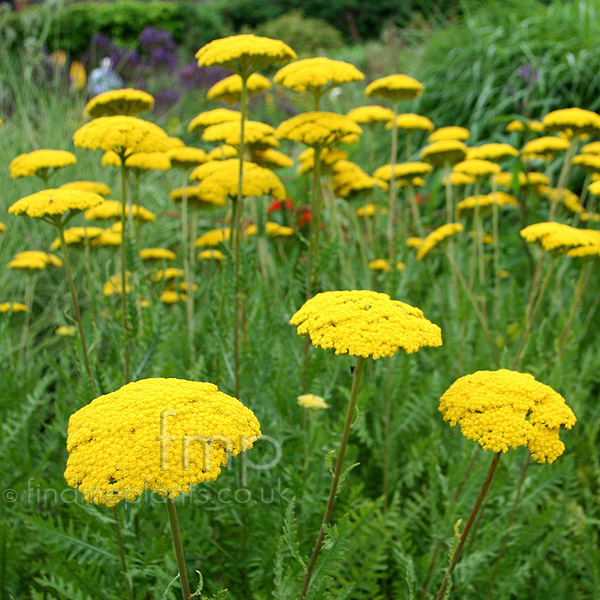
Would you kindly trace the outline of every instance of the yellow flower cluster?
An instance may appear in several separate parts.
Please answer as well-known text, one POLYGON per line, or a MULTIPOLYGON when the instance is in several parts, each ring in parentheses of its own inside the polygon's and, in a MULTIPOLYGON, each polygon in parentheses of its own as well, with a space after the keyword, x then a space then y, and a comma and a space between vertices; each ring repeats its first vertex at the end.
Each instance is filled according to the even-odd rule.
POLYGON ((149 262, 171 261, 175 259, 175 253, 170 250, 163 248, 146 248, 139 251, 139 255, 141 260, 149 262))
MULTIPOLYGON (((226 200, 225 196, 216 196, 201 189, 199 185, 192 185, 185 188, 185 193, 189 204, 197 208, 212 208, 216 206, 226 206, 226 200)), ((184 188, 176 188, 170 192, 170 196, 173 201, 182 201, 184 192, 184 188)))
POLYGON ((51 254, 41 251, 23 251, 16 254, 14 258, 8 263, 7 267, 11 269, 42 270, 49 266, 63 267, 63 262, 59 258, 51 254))
POLYGON ((109 186, 105 184, 100 182, 90 181, 75 181, 67 183, 60 186, 59 189, 66 189, 77 190, 95 193, 104 196, 109 196, 112 190, 109 186))
POLYGON ((168 150, 169 143, 167 134, 158 126, 153 123, 132 116, 107 116, 94 119, 77 130, 72 137, 75 147, 89 148, 93 150, 100 149, 104 151, 113 151, 126 157, 139 152, 164 152, 168 150))
MULTIPOLYGON (((319 156, 322 170, 324 168, 330 167, 339 161, 348 159, 348 152, 337 148, 329 148, 325 147, 321 149, 319 156)), ((299 174, 303 174, 313 169, 314 167, 315 148, 309 147, 298 155, 298 160, 300 164, 299 174)))
POLYGON ((462 435, 479 443, 484 449, 496 452, 507 452, 509 448, 527 447, 535 460, 541 463, 551 463, 564 452, 564 446, 559 437, 560 426, 571 429, 576 421, 576 417, 561 395, 548 386, 537 381, 532 375, 504 369, 496 371, 481 371, 462 377, 455 381, 441 397, 439 409, 452 426, 460 424, 462 435))
MULTIPOLYGON (((403 113, 396 116, 396 127, 399 129, 409 131, 433 131, 434 125, 430 119, 424 116, 413 113, 403 113)), ((389 130, 393 129, 393 117, 390 122, 386 125, 386 129, 389 130)))
MULTIPOLYGON (((233 104, 240 101, 242 86, 242 79, 239 75, 235 74, 218 81, 208 91, 206 97, 211 100, 221 100, 233 104)), ((272 86, 269 80, 265 77, 257 73, 254 73, 248 78, 246 86, 249 95, 258 94, 270 89, 272 86)))
MULTIPOLYGON (((394 167, 394 177, 397 178, 411 179, 415 177, 429 174, 432 170, 432 166, 427 163, 415 161, 416 162, 411 162, 396 164, 394 167)), ((391 165, 387 164, 376 169, 373 175, 376 178, 386 181, 390 181, 392 172, 391 165)))
MULTIPOLYGON (((83 217, 87 220, 97 220, 120 219, 122 214, 122 202, 114 200, 106 200, 101 204, 86 211, 83 217)), ((144 207, 135 204, 131 206, 131 211, 129 206, 125 206, 125 213, 127 217, 131 213, 133 218, 141 222, 156 222, 156 215, 144 207)))
POLYGON ((577 213, 583 213, 585 209, 583 205, 579 201, 579 196, 566 188, 553 188, 546 186, 539 186, 537 191, 540 195, 545 197, 554 202, 561 202, 570 212, 577 213))
POLYGON ((154 105, 154 98, 146 92, 141 90, 128 88, 124 89, 112 90, 100 94, 91 99, 85 107, 85 113, 93 119, 104 116, 125 115, 133 116, 146 111, 152 109, 154 105))
POLYGON ((56 169, 71 165, 76 164, 77 160, 74 154, 67 151, 43 149, 19 155, 9 163, 9 171, 12 178, 16 178, 34 176, 45 172, 49 169, 56 169))
POLYGON ((195 167, 208 161, 209 159, 207 152, 199 148, 191 147, 179 147, 170 149, 167 154, 173 168, 189 169, 195 167))
POLYGON ((552 136, 544 136, 529 141, 524 145, 521 151, 522 156, 533 155, 542 157, 546 160, 553 158, 557 153, 568 150, 569 142, 564 138, 552 136))
MULTIPOLYGON (((275 132, 274 128, 267 124, 256 121, 245 121, 244 130, 244 141, 246 145, 255 148, 275 148, 280 145, 274 134, 275 132)), ((228 145, 235 146, 240 146, 240 141, 241 129, 239 121, 230 121, 207 127, 202 136, 202 140, 210 142, 222 142, 228 145)))
POLYGON ((108 228, 102 231, 103 232, 91 241, 93 247, 115 246, 119 246, 122 241, 122 225, 120 221, 115 223, 108 228))
POLYGON ((366 106, 358 107, 350 110, 347 114, 348 117, 360 124, 369 124, 379 122, 388 122, 394 119, 394 113, 391 109, 375 105, 368 105, 366 106))
MULTIPOLYGON (((530 186, 536 187, 549 184, 549 179, 545 174, 531 171, 526 173, 520 170, 517 175, 517 185, 522 188, 530 186)), ((505 172, 501 172, 494 175, 493 180, 499 186, 507 188, 511 188, 513 183, 514 175, 513 173, 505 172)))
POLYGON ((79 488, 86 501, 112 506, 124 499, 134 500, 146 489, 173 497, 189 492, 191 485, 216 479, 227 462, 229 453, 234 456, 251 448, 254 441, 261 436, 260 425, 253 412, 236 399, 219 391, 217 385, 176 379, 153 378, 130 383, 111 393, 99 397, 72 415, 69 421, 67 444, 69 455, 65 475, 68 485, 79 488))
POLYGON ((5 233, 7 230, 6 225, 5 227, 4 223, 0 222, 0 233, 5 233))
POLYGON ((460 141, 467 141, 470 137, 470 131, 464 127, 454 126, 449 126, 445 127, 441 127, 429 135, 428 140, 430 143, 449 140, 460 141))
POLYGON ((196 257, 200 260, 211 260, 224 261, 225 255, 220 250, 214 249, 208 249, 200 252, 196 257))
POLYGON ((498 162, 509 158, 518 156, 519 152, 516 148, 506 143, 489 143, 476 147, 469 148, 466 157, 467 160, 475 160, 473 159, 498 162))
POLYGON ((503 192, 497 192, 486 195, 469 196, 456 204, 456 215, 460 217, 473 215, 476 208, 479 208, 479 212, 482 216, 489 213, 492 209, 495 203, 500 207, 509 206, 519 206, 518 201, 512 196, 503 192))
POLYGON ((326 349, 334 349, 337 354, 347 354, 377 359, 384 356, 393 356, 400 348, 408 353, 417 352, 421 347, 442 345, 441 329, 426 319, 421 310, 399 301, 391 300, 387 294, 364 290, 323 292, 308 300, 291 318, 290 323, 297 327, 298 334, 308 334, 313 345, 326 349))
POLYGON ((300 114, 282 122, 275 131, 277 137, 302 143, 308 146, 317 147, 331 146, 337 143, 342 143, 350 136, 356 136, 362 133, 360 126, 353 120, 345 116, 329 112, 314 111, 300 114))
POLYGON ((488 160, 474 159, 467 159, 454 165, 453 171, 469 175, 476 178, 482 178, 489 177, 490 175, 499 173, 501 170, 500 166, 494 162, 488 160))
POLYGON ((208 154, 209 161, 214 161, 225 160, 231 158, 238 157, 239 153, 237 148, 226 144, 222 144, 212 149, 208 154))
POLYGON ((567 108, 553 111, 549 113, 544 117, 542 122, 545 130, 550 131, 560 131, 565 133, 570 137, 574 135, 589 134, 600 134, 600 117, 597 113, 579 108, 567 108))
MULTIPOLYGON (((128 156, 125 160, 125 165, 130 168, 149 170, 161 170, 165 171, 171 169, 171 162, 166 152, 139 152, 128 156)), ((117 153, 112 151, 107 151, 103 156, 101 162, 102 166, 109 166, 120 167, 122 163, 121 159, 117 153)))
POLYGON ((595 173, 600 173, 600 155, 592 154, 580 154, 572 158, 572 164, 581 167, 590 172, 595 173))
POLYGON ((365 76, 353 64, 324 57, 315 57, 292 62, 281 68, 274 76, 274 82, 298 92, 312 91, 321 93, 332 87, 345 83, 363 80, 365 76))
MULTIPOLYGON (((121 274, 119 273, 111 276, 107 282, 103 286, 103 295, 108 297, 116 295, 122 295, 122 281, 121 274)), ((130 272, 126 270, 125 285, 125 293, 129 294, 131 290, 130 281, 130 272)))
POLYGON ((74 337, 76 333, 76 331, 75 326, 59 326, 55 331, 55 335, 57 335, 61 337, 74 337))
POLYGON ((4 302, 0 304, 0 313, 6 313, 11 312, 15 313, 22 312, 27 312, 28 310, 27 306, 21 303, 17 302, 4 302))
POLYGON ((264 150, 257 150, 252 153, 251 160, 255 163, 262 167, 275 169, 276 168, 288 168, 293 167, 294 163, 290 157, 276 150, 268 148, 264 150))
POLYGON ((368 97, 375 96, 385 98, 394 101, 398 101, 404 99, 413 99, 421 95, 424 89, 423 85, 415 79, 405 74, 395 74, 388 76, 379 78, 368 85, 365 90, 365 95, 368 97))
POLYGON ((226 242, 230 239, 231 232, 230 228, 222 228, 210 230, 198 237, 195 242, 195 248, 210 246, 209 247, 217 246, 226 242))
POLYGON ((525 123, 521 121, 517 120, 513 120, 507 124, 505 131, 508 133, 517 132, 523 132, 527 129, 534 133, 540 133, 544 132, 544 126, 541 122, 537 121, 526 120, 525 123))
POLYGON ((189 133, 200 133, 205 129, 210 126, 232 121, 240 121, 241 117, 241 112, 223 108, 219 108, 203 112, 197 115, 190 123, 187 128, 189 133))
POLYGON ((326 409, 329 407, 323 398, 314 394, 305 394, 298 396, 297 401, 300 407, 313 410, 326 409))
POLYGON ((477 180, 473 176, 463 173, 453 171, 447 176, 442 179, 442 183, 445 185, 449 184, 455 187, 466 185, 470 185, 474 184, 477 180))
POLYGON ((185 302, 187 299, 187 295, 183 293, 179 294, 176 290, 166 289, 161 293, 160 300, 162 303, 169 305, 175 304, 180 301, 185 302))
POLYGON ((572 248, 577 248, 581 246, 594 246, 600 244, 600 231, 589 229, 580 229, 555 222, 544 222, 534 224, 526 227, 520 231, 520 235, 528 242, 540 242, 545 251, 566 251, 572 248))
POLYGON ((332 182, 335 193, 339 196, 345 198, 354 193, 372 189, 377 186, 384 190, 388 188, 387 182, 375 177, 371 177, 364 172, 359 166, 352 162, 344 160, 339 160, 333 165, 332 170, 334 174, 332 178, 332 182))
POLYGON ((418 246, 417 259, 421 260, 442 242, 454 235, 463 231, 463 225, 460 223, 447 223, 431 232, 418 246))
POLYGON ((390 271, 390 267, 388 261, 384 259, 376 259, 368 263, 368 269, 376 271, 381 271, 387 273, 390 271))
POLYGON ((41 218, 49 216, 50 217, 61 215, 71 211, 82 211, 102 204, 105 200, 99 195, 94 193, 75 190, 61 189, 47 189, 22 198, 13 204, 9 209, 10 214, 41 218))
POLYGON ((468 150, 463 141, 450 139, 435 141, 427 146, 421 151, 420 155, 423 160, 435 166, 441 166, 454 164, 463 160, 466 155, 468 150))
POLYGON ((288 237, 294 235, 295 232, 293 228, 288 226, 284 226, 272 221, 267 221, 265 224, 265 232, 267 236, 271 238, 280 237, 288 237))
POLYGON ((378 214, 386 214, 387 209, 381 207, 375 204, 370 203, 356 209, 356 215, 360 217, 372 217, 378 214))

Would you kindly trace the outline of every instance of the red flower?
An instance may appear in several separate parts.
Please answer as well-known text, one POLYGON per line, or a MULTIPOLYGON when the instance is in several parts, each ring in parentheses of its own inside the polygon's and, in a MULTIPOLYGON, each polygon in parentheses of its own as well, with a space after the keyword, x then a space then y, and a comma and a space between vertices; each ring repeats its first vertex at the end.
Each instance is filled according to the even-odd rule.
POLYGON ((279 211, 283 210, 287 210, 291 211, 294 210, 294 203, 288 197, 282 201, 276 200, 271 203, 268 208, 268 214, 279 211))
POLYGON ((305 208, 303 208, 300 213, 297 219, 298 228, 300 229, 304 228, 307 224, 309 224, 312 219, 312 216, 309 210, 305 208))

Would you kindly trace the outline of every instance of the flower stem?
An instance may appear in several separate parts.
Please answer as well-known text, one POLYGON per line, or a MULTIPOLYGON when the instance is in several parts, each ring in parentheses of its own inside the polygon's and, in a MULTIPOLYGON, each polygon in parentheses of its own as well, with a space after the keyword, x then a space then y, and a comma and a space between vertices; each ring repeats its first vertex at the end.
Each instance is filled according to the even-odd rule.
POLYGON ((190 256, 189 247, 191 242, 190 239, 188 221, 188 210, 187 177, 184 170, 182 177, 182 232, 183 260, 186 288, 187 325, 188 329, 188 344, 189 350, 190 366, 194 364, 195 360, 194 341, 193 304, 193 282, 190 265, 190 256))
POLYGON ((390 163, 391 170, 389 188, 389 209, 387 229, 388 245, 388 261, 390 265, 395 265, 395 245, 394 226, 396 203, 396 192, 395 169, 397 154, 397 145, 398 131, 397 122, 398 108, 396 104, 394 106, 394 115, 392 123, 392 137, 390 163))
POLYGON ((167 496, 165 500, 168 514, 177 563, 180 576, 183 600, 189 600, 190 596, 191 596, 187 571, 178 520, 176 508, 173 499, 167 496))
POLYGON ((453 554, 451 558, 450 563, 439 590, 435 600, 443 600, 450 579, 458 562, 472 525, 476 517, 482 503, 489 489, 502 453, 496 453, 492 461, 478 496, 465 525, 453 554))
POLYGON ((361 357, 357 357, 357 362, 354 370, 354 374, 351 392, 339 449, 325 513, 322 522, 306 573, 299 600, 303 600, 307 593, 311 582, 312 574, 321 550, 325 535, 325 528, 330 522, 334 507, 338 487, 342 471, 344 458, 346 450, 352 422, 354 415, 360 382, 366 358, 361 357))
POLYGON ((121 223, 122 227, 120 255, 121 257, 121 284, 122 288, 121 299, 122 325, 124 360, 124 380, 125 384, 129 383, 130 377, 129 373, 130 367, 129 346, 127 320, 127 294, 126 261, 127 227, 126 209, 127 203, 127 168, 125 164, 125 155, 121 156, 121 175, 122 197, 121 223))
POLYGON ((95 387, 90 365, 87 348, 84 336, 83 326, 72 275, 72 271, 64 235, 64 226, 57 226, 63 252, 65 267, 75 315, 78 326, 86 370, 91 388, 94 389, 95 387))
POLYGON ((128 570, 125 548, 124 544, 116 504, 113 508, 113 516, 115 523, 115 527, 119 549, 122 567, 128 593, 128 597, 133 600, 134 596, 131 576, 128 570))

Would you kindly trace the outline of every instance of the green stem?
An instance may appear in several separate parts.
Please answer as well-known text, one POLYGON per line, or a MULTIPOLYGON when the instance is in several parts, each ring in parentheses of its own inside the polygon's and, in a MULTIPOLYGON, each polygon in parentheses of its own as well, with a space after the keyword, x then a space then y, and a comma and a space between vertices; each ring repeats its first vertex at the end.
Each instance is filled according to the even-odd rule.
POLYGON ((459 560, 465 543, 472 525, 476 517, 482 503, 489 489, 502 453, 496 453, 492 461, 478 496, 465 525, 453 554, 451 558, 450 563, 439 590, 435 600, 443 600, 450 579, 459 560))
POLYGON ((342 472, 344 458, 347 446, 350 431, 354 415, 360 382, 366 358, 358 357, 354 373, 352 387, 341 440, 330 490, 327 505, 320 529, 311 557, 306 573, 301 593, 298 600, 303 600, 307 593, 311 582, 311 577, 322 547, 325 535, 325 529, 330 522, 334 507, 337 490, 342 472))
POLYGON ((500 288, 499 281, 500 262, 499 255, 499 208, 497 202, 497 185, 492 177, 493 210, 493 229, 492 233, 493 237, 494 267, 494 319, 497 324, 499 321, 500 288))
POLYGON ((193 283, 191 275, 189 254, 190 236, 188 222, 188 210, 187 179, 186 173, 183 171, 182 180, 182 238, 183 260, 186 289, 187 322, 188 334, 188 343, 190 362, 190 366, 194 364, 195 360, 194 343, 193 302, 193 283))
POLYGON ((395 266, 395 247, 394 224, 396 208, 396 191, 395 170, 397 155, 397 145, 398 131, 397 122, 398 108, 395 104, 392 131, 392 137, 390 163, 391 170, 389 188, 389 209, 387 229, 388 245, 388 263, 395 266))
MULTIPOLYGON (((566 152, 565 157, 559 176, 557 187, 559 190, 564 188, 566 182, 567 182, 571 167, 571 159, 575 153, 578 145, 577 139, 573 137, 570 142, 570 144, 566 152)), ((553 221, 556 210, 556 207, 558 203, 558 193, 551 201, 551 207, 548 221, 553 221)))
POLYGON ((124 366, 124 384, 129 383, 130 377, 130 366, 129 345, 127 319, 127 282, 126 255, 127 233, 127 218, 126 214, 127 198, 127 168, 125 164, 125 155, 121 156, 121 172, 122 202, 121 221, 122 227, 120 255, 121 259, 121 284, 122 288, 121 299, 122 325, 124 366))
POLYGON ((132 580, 131 576, 128 570, 125 548, 117 510, 117 506, 113 506, 113 515, 119 550, 122 567, 128 593, 128 597, 132 600, 134 599, 132 580))
POLYGON ((173 499, 167 496, 165 500, 169 519, 173 542, 180 576, 183 600, 188 600, 191 596, 187 571, 178 520, 176 508, 173 499))

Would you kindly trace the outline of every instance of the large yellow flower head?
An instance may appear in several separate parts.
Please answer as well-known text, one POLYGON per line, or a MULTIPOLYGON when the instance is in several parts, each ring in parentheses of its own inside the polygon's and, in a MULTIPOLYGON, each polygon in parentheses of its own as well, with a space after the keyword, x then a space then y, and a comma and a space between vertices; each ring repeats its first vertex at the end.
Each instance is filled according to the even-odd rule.
POLYGON ((463 231, 463 225, 460 223, 447 223, 431 232, 418 246, 417 259, 421 260, 435 248, 452 236, 463 231))
MULTIPOLYGON (((244 127, 244 141, 246 145, 255 148, 275 148, 279 146, 279 143, 275 136, 275 131, 273 127, 267 124, 256 121, 246 121, 244 127)), ((241 129, 239 121, 231 121, 208 127, 202 135, 202 139, 209 142, 221 142, 233 146, 240 146, 240 140, 241 129)))
POLYGON ((293 167, 294 163, 290 157, 274 149, 268 149, 264 150, 257 150, 252 153, 251 160, 260 166, 273 169, 278 168, 288 168, 293 167))
POLYGON ((110 187, 104 183, 92 181, 73 181, 61 185, 59 189, 64 189, 77 190, 96 193, 102 196, 109 196, 112 191, 110 187))
POLYGON ((454 165, 453 170, 456 172, 463 173, 479 179, 488 177, 493 174, 499 173, 501 169, 499 165, 489 160, 473 159, 469 159, 460 162, 454 165))
MULTIPOLYGON (((528 172, 518 171, 516 178, 517 185, 522 188, 530 186, 536 187, 544 185, 549 185, 550 180, 545 174, 537 172, 528 172)), ((515 179, 514 173, 505 172, 501 172, 494 175, 493 178, 494 182, 499 186, 507 188, 511 188, 515 179)))
POLYGON ((225 206, 227 203, 225 196, 218 196, 205 190, 201 190, 199 185, 189 185, 184 188, 176 188, 170 191, 169 195, 174 202, 181 202, 183 198, 184 189, 189 205, 198 208, 213 208, 217 206, 225 206))
POLYGON ((375 96, 385 98, 393 101, 397 101, 405 99, 413 99, 421 95, 424 89, 423 85, 415 79, 405 74, 394 74, 375 80, 366 87, 365 92, 367 97, 375 96))
POLYGON ((95 119, 86 124, 76 131, 73 137, 73 141, 76 147, 90 148, 94 150, 113 151, 120 155, 127 157, 138 152, 164 152, 168 150, 169 143, 167 134, 158 126, 150 122, 132 116, 107 116, 95 119))
MULTIPOLYGON (((84 244, 87 240, 91 240, 101 235, 104 230, 99 227, 82 227, 78 226, 76 227, 72 227, 64 230, 64 237, 67 245, 75 245, 84 244)), ((60 237, 56 237, 50 247, 51 250, 58 250, 61 246, 61 242, 60 237)))
MULTIPOLYGON (((84 215, 85 220, 101 220, 120 219, 122 214, 122 202, 114 200, 106 200, 100 205, 86 211, 84 215)), ((132 205, 131 210, 128 205, 125 208, 125 213, 127 217, 131 212, 133 218, 141 222, 152 222, 156 221, 156 215, 144 207, 137 205, 132 205)))
POLYGON ((580 154, 572 158, 572 164, 580 167, 592 173, 600 173, 600 155, 592 154, 580 154))
MULTIPOLYGON (((396 125, 398 129, 409 131, 433 131, 434 125, 430 119, 424 116, 413 113, 405 113, 397 115, 396 119, 396 125)), ((393 129, 393 117, 385 128, 389 130, 393 129)))
POLYGON ((567 150, 569 146, 569 141, 561 137, 549 136, 545 136, 528 141, 522 148, 521 152, 522 156, 533 155, 543 156, 545 160, 552 158, 558 153, 567 150))
POLYGON ((63 264, 59 258, 51 254, 41 251, 23 251, 16 254, 14 258, 8 263, 7 267, 11 269, 36 270, 42 270, 49 266, 61 267, 63 264))
POLYGON ((153 378, 130 383, 111 393, 99 397, 70 417, 67 442, 68 457, 65 478, 70 486, 79 488, 86 501, 113 506, 125 498, 135 500, 146 489, 172 497, 189 492, 190 486, 207 481, 214 481, 227 463, 229 453, 234 456, 252 447, 252 443, 261 436, 260 425, 253 412, 236 399, 219 391, 217 385, 176 379, 153 378))
POLYGON ((350 110, 347 114, 348 117, 360 124, 370 124, 380 122, 386 122, 393 121, 394 113, 391 109, 376 105, 368 105, 366 106, 358 107, 350 110))
POLYGON ((99 195, 94 193, 75 190, 61 189, 47 189, 25 197, 20 199, 11 206, 8 212, 15 215, 23 215, 40 218, 51 217, 56 217, 67 213, 70 215, 102 204, 105 200, 99 195))
POLYGON ((600 154, 600 141, 595 141, 597 142, 592 142, 584 145, 579 151, 583 154, 600 154))
MULTIPOLYGON (((171 162, 166 152, 140 152, 128 156, 125 160, 126 167, 147 170, 161 170, 165 171, 171 169, 171 162)), ((121 159, 118 154, 112 151, 107 151, 103 156, 101 162, 101 166, 109 166, 120 167, 122 163, 121 159)))
POLYGON ((569 136, 585 134, 594 134, 596 135, 600 133, 600 117, 597 113, 579 108, 567 108, 553 111, 547 114, 543 119, 543 125, 546 131, 561 131, 569 136))
POLYGON ((281 123, 275 131, 276 137, 302 143, 313 148, 318 147, 332 146, 338 143, 344 143, 345 138, 363 133, 361 127, 354 121, 346 116, 330 112, 312 111, 295 116, 281 123))
POLYGON ((195 244, 195 248, 206 247, 215 247, 224 243, 230 239, 231 231, 229 227, 226 227, 207 231, 196 239, 195 244))
POLYGON ((139 256, 142 261, 148 262, 152 262, 173 261, 176 257, 175 253, 170 250, 163 248, 146 248, 139 251, 139 256))
POLYGON ((0 313, 8 313, 10 312, 15 313, 22 312, 26 312, 29 310, 25 304, 17 302, 4 302, 0 304, 0 313))
POLYGON ((34 176, 38 175, 44 177, 48 174, 50 169, 56 169, 71 165, 76 164, 77 160, 74 154, 68 151, 43 149, 19 155, 9 163, 9 171, 12 178, 16 178, 34 176))
POLYGON ((466 145, 461 140, 446 140, 436 141, 428 145, 421 151, 420 155, 423 160, 435 166, 442 166, 446 164, 452 165, 461 161, 465 158, 468 150, 466 145))
MULTIPOLYGON (((348 159, 348 152, 337 148, 329 148, 325 147, 322 148, 319 156, 321 165, 321 168, 326 168, 331 167, 339 161, 348 159)), ((299 154, 297 158, 300 163, 299 173, 303 174, 314 169, 314 164, 315 148, 309 147, 299 154)))
MULTIPOLYGON (((396 164, 394 167, 394 178, 412 178, 429 174, 432 170, 432 166, 427 163, 415 161, 416 162, 411 162, 396 164)), ((389 163, 378 168, 373 174, 374 177, 387 181, 391 180, 392 169, 389 163)))
POLYGON ((126 89, 113 90, 101 93, 90 100, 85 108, 85 113, 93 119, 105 116, 124 115, 133 116, 146 111, 152 109, 154 105, 154 98, 148 93, 144 91, 135 89, 128 88, 126 89))
POLYGON ((520 234, 527 242, 539 242, 545 251, 552 252, 565 252, 573 248, 577 248, 583 246, 594 246, 600 243, 600 231, 588 229, 580 229, 566 225, 554 222, 544 222, 531 225, 521 230, 520 234))
POLYGON ((195 56, 199 67, 220 66, 231 70, 240 75, 248 77, 249 75, 270 65, 284 64, 297 58, 296 53, 287 45, 281 41, 249 34, 243 34, 214 40, 210 42, 198 50, 195 56))
POLYGON ((345 83, 363 80, 365 75, 353 65, 349 63, 322 57, 316 57, 295 61, 281 68, 274 76, 274 82, 298 92, 308 91, 317 94, 321 94, 336 86, 345 83))
POLYGON ((210 126, 232 121, 241 121, 241 112, 223 108, 219 108, 203 112, 197 115, 189 124, 187 130, 191 133, 200 133, 205 129, 210 126))
MULTIPOLYGON (((211 100, 221 100, 230 104, 233 104, 240 101, 242 86, 242 80, 239 75, 235 74, 218 81, 207 91, 207 98, 211 100)), ((253 73, 248 79, 247 84, 247 91, 249 95, 259 94, 272 88, 272 83, 265 77, 257 73, 253 73)))
POLYGON ((199 148, 191 147, 179 147, 168 150, 167 154, 173 168, 190 169, 206 162, 209 160, 208 153, 199 148))
POLYGON ((467 154, 466 159, 469 160, 477 159, 498 162, 509 158, 518 156, 519 152, 516 148, 506 143, 490 143, 475 147, 469 148, 467 154))
POLYGON ((462 435, 479 443, 484 449, 496 452, 507 452, 509 448, 527 447, 534 459, 540 463, 551 463, 563 453, 565 448, 559 437, 560 426, 571 429, 576 421, 576 417, 561 395, 548 386, 537 381, 532 375, 504 369, 496 371, 479 371, 456 380, 441 397, 439 409, 452 426, 460 424, 462 435))
POLYGON ((416 352, 422 347, 430 346, 435 347, 442 345, 441 329, 426 319, 421 310, 405 303, 393 300, 386 294, 365 290, 335 291, 319 293, 304 304, 291 318, 290 323, 297 327, 298 334, 308 334, 313 345, 326 349, 334 349, 337 354, 346 354, 376 359, 386 356, 392 356, 401 349, 408 353, 416 352))
POLYGON ((519 206, 518 201, 512 196, 503 192, 498 192, 485 195, 470 196, 457 203, 455 210, 458 217, 473 216, 477 208, 481 216, 488 214, 496 203, 499 207, 510 206, 519 206))
POLYGON ((467 141, 470 137, 470 131, 464 127, 456 126, 445 126, 438 129, 429 135, 428 140, 429 143, 448 140, 467 141))

